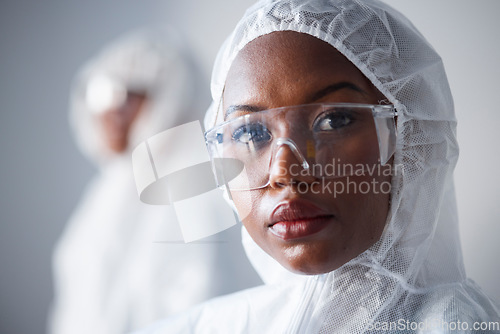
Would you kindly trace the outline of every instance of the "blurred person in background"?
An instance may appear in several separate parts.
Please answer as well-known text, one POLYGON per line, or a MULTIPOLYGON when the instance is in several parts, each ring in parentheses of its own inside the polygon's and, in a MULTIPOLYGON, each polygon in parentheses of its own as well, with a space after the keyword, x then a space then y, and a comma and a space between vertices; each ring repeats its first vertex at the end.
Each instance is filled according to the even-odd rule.
MULTIPOLYGON (((130 154, 137 144, 158 132, 200 118, 209 97, 203 90, 206 86, 202 76, 187 48, 171 30, 154 28, 138 30, 123 36, 106 47, 84 66, 75 79, 72 91, 70 120, 79 147, 87 157, 97 164, 99 172, 87 189, 78 207, 72 216, 54 252, 54 273, 55 299, 49 323, 49 331, 54 334, 81 333, 112 334, 137 329, 156 319, 181 311, 208 298, 240 289, 257 283, 243 252, 227 252, 224 248, 228 242, 185 244, 173 210, 170 206, 150 206, 140 202, 135 188, 130 154)), ((224 234, 225 241, 234 238, 236 233, 229 231, 224 234)), ((206 219, 217 219, 216 212, 206 219)))

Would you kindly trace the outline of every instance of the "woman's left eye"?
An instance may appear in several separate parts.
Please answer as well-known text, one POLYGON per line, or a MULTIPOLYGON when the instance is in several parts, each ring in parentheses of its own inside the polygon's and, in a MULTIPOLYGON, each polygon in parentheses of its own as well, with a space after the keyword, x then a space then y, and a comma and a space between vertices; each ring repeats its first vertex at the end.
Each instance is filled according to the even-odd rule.
POLYGON ((324 114, 317 119, 314 124, 314 131, 326 131, 339 130, 349 125, 354 121, 354 117, 351 113, 341 112, 333 112, 324 114))

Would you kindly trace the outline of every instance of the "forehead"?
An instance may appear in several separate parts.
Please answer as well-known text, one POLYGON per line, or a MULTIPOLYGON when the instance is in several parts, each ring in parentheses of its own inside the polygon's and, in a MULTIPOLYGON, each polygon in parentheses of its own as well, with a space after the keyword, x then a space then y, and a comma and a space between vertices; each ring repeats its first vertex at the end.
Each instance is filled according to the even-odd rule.
POLYGON ((364 75, 353 64, 331 45, 315 37, 302 33, 287 31, 280 31, 261 36, 250 42, 240 51, 232 64, 227 76, 224 94, 224 105, 235 103, 244 103, 263 104, 267 107, 283 105, 300 104, 301 99, 326 85, 343 81, 347 81, 366 88, 371 85, 364 75))
POLYGON ((331 45, 313 36, 303 33, 292 31, 277 31, 258 37, 247 44, 238 54, 233 64, 233 67, 238 64, 245 63, 255 63, 259 60, 266 59, 264 66, 268 61, 266 60, 272 60, 275 64, 286 65, 287 63, 294 62, 302 68, 313 68, 318 64, 318 60, 330 62, 340 62, 345 64, 350 63, 346 58, 331 45))

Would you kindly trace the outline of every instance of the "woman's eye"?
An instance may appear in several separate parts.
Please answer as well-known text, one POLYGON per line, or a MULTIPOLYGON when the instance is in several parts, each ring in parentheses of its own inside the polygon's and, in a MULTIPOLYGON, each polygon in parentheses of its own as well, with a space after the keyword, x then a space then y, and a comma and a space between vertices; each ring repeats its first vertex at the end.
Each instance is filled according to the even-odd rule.
POLYGON ((271 136, 269 132, 266 127, 260 124, 251 124, 245 125, 240 127, 233 132, 232 139, 235 141, 246 144, 252 143, 257 144, 261 144, 266 142, 270 140, 271 136))
POLYGON ((331 113, 323 114, 320 118, 316 120, 314 126, 314 130, 319 131, 325 131, 338 130, 349 125, 354 121, 354 117, 352 113, 346 112, 333 112, 331 113))

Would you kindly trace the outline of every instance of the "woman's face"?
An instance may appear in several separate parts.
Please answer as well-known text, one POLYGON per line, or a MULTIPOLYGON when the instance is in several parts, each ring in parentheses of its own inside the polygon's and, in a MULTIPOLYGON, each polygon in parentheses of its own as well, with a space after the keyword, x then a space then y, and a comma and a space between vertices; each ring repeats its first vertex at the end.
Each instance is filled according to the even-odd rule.
MULTIPOLYGON (((261 166, 270 170, 269 185, 263 188, 249 191, 231 191, 231 195, 247 230, 257 244, 286 268, 293 272, 308 274, 318 274, 335 270, 367 249, 379 239, 384 228, 389 206, 389 192, 378 189, 355 191, 356 187, 353 183, 389 184, 391 177, 377 173, 336 179, 346 190, 339 192, 328 191, 329 187, 317 188, 311 187, 306 191, 297 191, 296 186, 298 182, 312 183, 312 179, 295 175, 294 183, 287 173, 287 164, 295 163, 293 155, 285 148, 275 160, 281 166, 261 166), (347 182, 351 182, 351 188, 347 188, 347 182)), ((232 117, 279 107, 315 103, 336 103, 341 102, 371 104, 377 104, 384 98, 362 73, 340 53, 330 45, 309 35, 293 32, 276 32, 260 37, 246 45, 236 58, 228 74, 223 97, 224 110, 231 109, 232 117)), ((352 147, 353 165, 358 161, 376 160, 378 153, 378 143, 375 136, 374 140, 362 142, 352 147)), ((286 137, 294 140, 294 133, 285 133, 286 137)))

